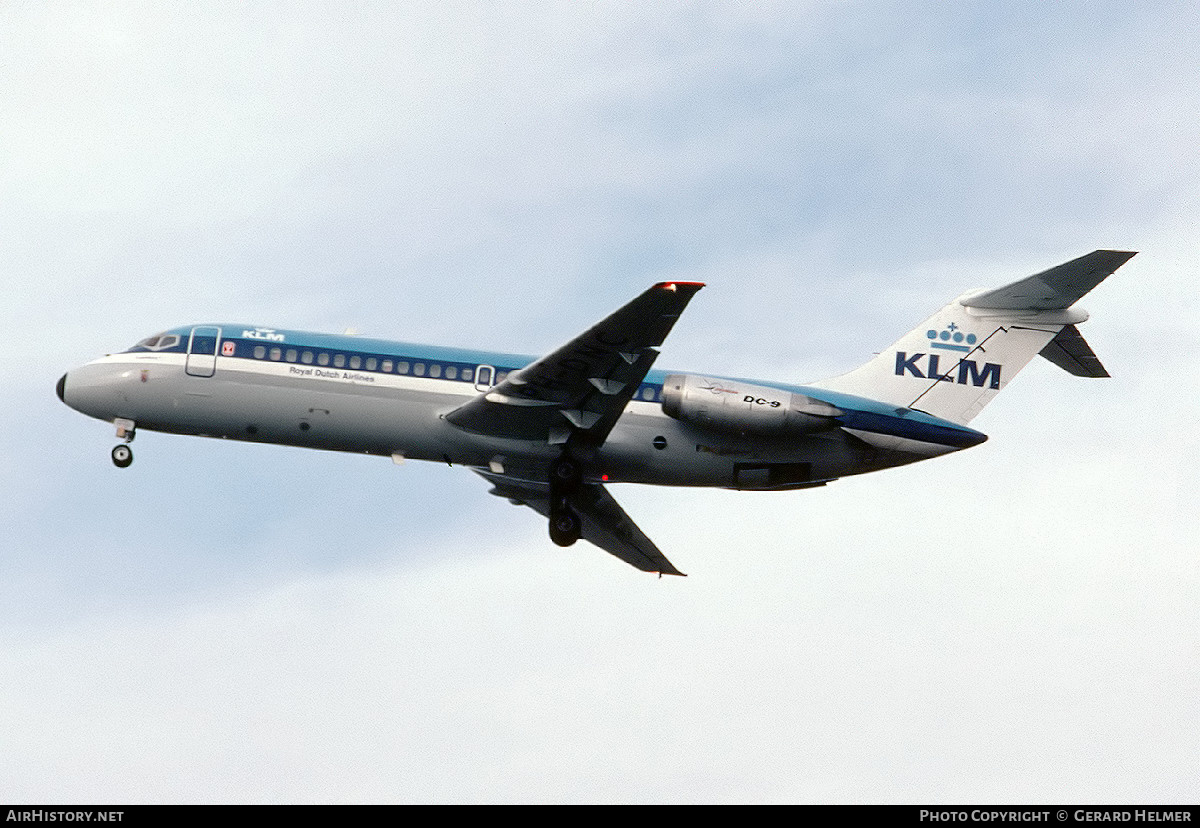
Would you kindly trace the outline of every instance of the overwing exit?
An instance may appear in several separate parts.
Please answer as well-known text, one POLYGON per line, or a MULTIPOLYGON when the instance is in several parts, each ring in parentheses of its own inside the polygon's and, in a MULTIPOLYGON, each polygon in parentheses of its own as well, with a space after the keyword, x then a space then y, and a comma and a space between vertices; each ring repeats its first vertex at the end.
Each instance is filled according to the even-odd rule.
POLYGON ((682 574, 621 508, 606 487, 617 482, 783 491, 824 485, 840 477, 911 463, 977 445, 988 438, 967 424, 1038 354, 1078 377, 1109 376, 1077 327, 1088 315, 1073 304, 1136 254, 1102 249, 1003 287, 963 294, 857 370, 807 385, 658 371, 652 367, 668 334, 703 284, 692 282, 660 282, 543 358, 224 323, 204 323, 171 329, 67 372, 56 384, 59 399, 78 411, 113 424, 119 439, 111 460, 122 469, 132 463, 131 443, 139 430, 204 436, 451 463, 467 467, 491 484, 491 492, 545 516, 551 539, 562 547, 585 539, 644 572, 682 574))

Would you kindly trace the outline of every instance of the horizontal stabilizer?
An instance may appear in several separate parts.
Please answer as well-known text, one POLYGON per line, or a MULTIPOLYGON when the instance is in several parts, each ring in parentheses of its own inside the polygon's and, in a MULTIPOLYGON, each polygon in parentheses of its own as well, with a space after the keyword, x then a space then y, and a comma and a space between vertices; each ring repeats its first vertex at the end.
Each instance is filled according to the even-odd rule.
POLYGON ((1067 325, 1039 352, 1042 356, 1075 376, 1094 378, 1105 378, 1110 376, 1075 325, 1067 325))
POLYGON ((1097 250, 1071 261, 997 289, 981 292, 962 299, 962 304, 972 308, 1007 310, 1060 310, 1068 308, 1137 253, 1127 251, 1097 250))

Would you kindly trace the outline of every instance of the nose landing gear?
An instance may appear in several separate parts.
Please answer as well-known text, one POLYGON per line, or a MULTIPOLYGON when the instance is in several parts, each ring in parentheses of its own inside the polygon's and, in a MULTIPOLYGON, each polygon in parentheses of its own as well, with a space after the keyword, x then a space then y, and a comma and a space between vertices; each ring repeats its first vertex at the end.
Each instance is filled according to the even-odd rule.
POLYGON ((116 428, 116 436, 125 441, 113 448, 111 453, 112 461, 117 468, 127 468, 133 461, 133 453, 128 444, 134 439, 136 431, 136 425, 134 421, 122 418, 118 418, 113 421, 116 428))
POLYGON ((133 460, 133 454, 131 448, 126 444, 121 443, 113 448, 111 454, 113 463, 119 468, 124 468, 129 466, 133 460))

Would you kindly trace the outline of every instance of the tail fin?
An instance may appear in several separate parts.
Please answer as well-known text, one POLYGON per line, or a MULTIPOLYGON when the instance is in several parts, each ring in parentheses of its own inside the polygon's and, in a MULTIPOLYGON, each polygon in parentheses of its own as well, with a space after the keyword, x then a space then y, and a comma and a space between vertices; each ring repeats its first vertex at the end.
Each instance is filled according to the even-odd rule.
POLYGON ((1066 370, 1080 376, 1098 377, 1109 376, 1075 326, 1088 318, 1086 312, 1070 306, 1131 258, 1134 252, 1100 250, 995 290, 971 292, 958 298, 866 364, 850 373, 810 385, 851 394, 917 410, 961 424, 969 423, 1022 368, 1039 353, 1066 370))

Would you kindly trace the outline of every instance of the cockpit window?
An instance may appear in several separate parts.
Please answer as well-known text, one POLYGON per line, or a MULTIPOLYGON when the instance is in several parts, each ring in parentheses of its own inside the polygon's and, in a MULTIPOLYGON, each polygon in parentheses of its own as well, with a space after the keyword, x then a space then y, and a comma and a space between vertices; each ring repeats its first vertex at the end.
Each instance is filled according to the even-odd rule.
POLYGON ((142 340, 134 345, 132 349, 144 349, 152 351, 163 351, 178 346, 180 342, 179 335, 160 333, 142 340))

